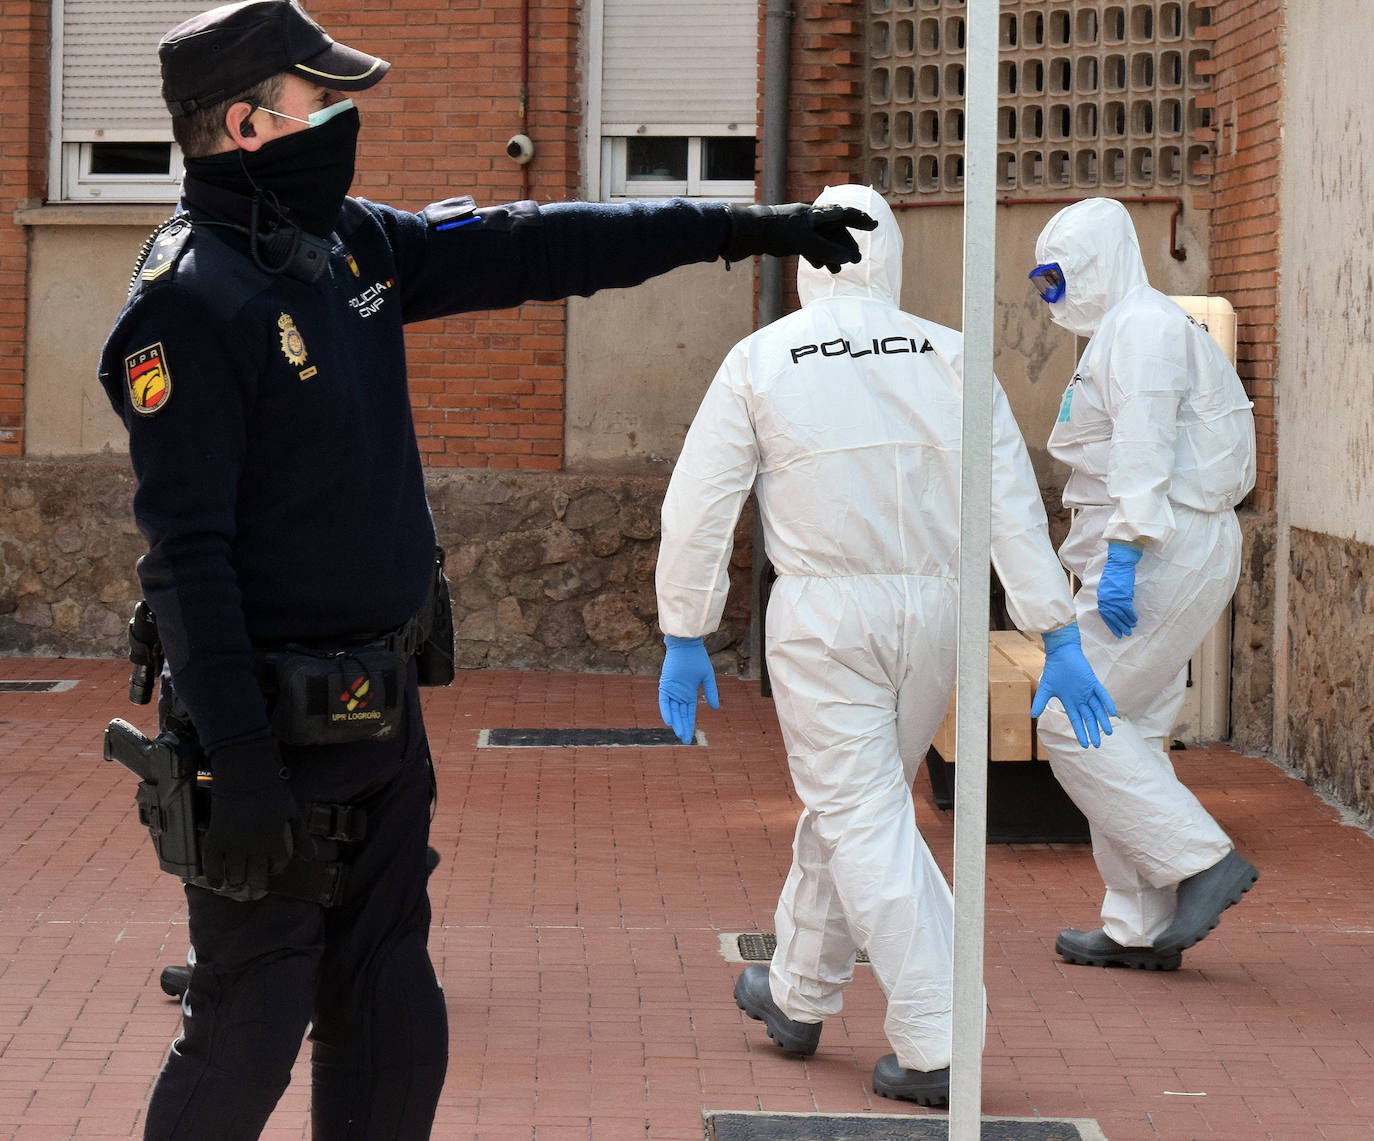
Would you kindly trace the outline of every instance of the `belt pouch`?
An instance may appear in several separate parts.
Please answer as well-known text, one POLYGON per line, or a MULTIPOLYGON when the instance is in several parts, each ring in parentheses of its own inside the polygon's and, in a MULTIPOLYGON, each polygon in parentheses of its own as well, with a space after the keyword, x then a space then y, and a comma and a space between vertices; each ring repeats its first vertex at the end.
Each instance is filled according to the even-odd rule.
POLYGON ((328 653, 295 646, 265 655, 274 676, 275 704, 272 713, 273 734, 286 745, 327 745, 392 738, 401 723, 407 665, 404 659, 378 642, 328 653))

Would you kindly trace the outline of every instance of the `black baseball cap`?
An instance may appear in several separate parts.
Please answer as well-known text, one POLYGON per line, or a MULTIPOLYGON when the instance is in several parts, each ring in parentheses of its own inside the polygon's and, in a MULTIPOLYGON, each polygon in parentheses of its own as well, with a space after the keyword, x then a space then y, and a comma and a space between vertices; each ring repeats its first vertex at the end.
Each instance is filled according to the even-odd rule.
POLYGON ((159 44, 164 99, 173 116, 185 115, 216 105, 279 73, 292 72, 323 87, 345 91, 363 90, 377 83, 391 66, 388 62, 336 42, 292 0, 241 0, 206 11, 187 20, 166 33, 159 44))

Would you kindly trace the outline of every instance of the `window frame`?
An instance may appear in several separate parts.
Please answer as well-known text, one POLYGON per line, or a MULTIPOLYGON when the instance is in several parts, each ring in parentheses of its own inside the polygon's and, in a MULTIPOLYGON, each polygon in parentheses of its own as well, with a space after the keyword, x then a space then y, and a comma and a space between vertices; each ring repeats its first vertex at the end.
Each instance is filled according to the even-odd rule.
MULTIPOLYGON (((134 202, 175 202, 179 196, 184 170, 184 161, 180 149, 173 141, 170 145, 168 174, 162 175, 140 174, 92 173, 91 168, 98 142, 63 142, 61 146, 61 188, 55 200, 66 202, 110 201, 123 203, 134 202)), ((162 142, 162 140, 139 140, 150 142, 162 142)))
POLYGON ((604 127, 601 142, 601 198, 606 201, 663 197, 678 197, 753 201, 755 194, 755 180, 708 180, 702 176, 703 141, 707 138, 741 137, 755 139, 754 133, 694 127, 695 133, 687 133, 680 127, 665 129, 607 134, 604 127), (687 142, 687 176, 685 180, 631 180, 626 175, 628 144, 630 137, 686 138, 687 142))

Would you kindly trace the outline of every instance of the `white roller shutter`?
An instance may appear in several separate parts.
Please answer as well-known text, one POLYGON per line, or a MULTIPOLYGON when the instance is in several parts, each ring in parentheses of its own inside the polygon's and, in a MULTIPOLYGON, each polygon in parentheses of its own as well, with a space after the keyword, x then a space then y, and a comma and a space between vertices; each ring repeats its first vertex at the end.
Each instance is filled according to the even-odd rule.
POLYGON ((756 0, 604 0, 601 117, 604 132, 613 133, 645 127, 663 133, 677 125, 753 126, 757 117, 758 67, 760 11, 756 0))
POLYGON ((172 141, 169 115, 161 97, 157 44, 165 32, 190 17, 214 5, 208 0, 56 0, 54 15, 55 46, 60 53, 60 118, 62 142, 151 142, 172 141))

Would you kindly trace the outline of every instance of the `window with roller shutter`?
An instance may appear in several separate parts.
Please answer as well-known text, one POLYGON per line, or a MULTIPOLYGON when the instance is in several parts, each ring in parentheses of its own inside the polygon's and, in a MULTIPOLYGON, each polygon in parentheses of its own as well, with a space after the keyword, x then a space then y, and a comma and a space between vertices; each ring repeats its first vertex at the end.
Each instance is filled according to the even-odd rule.
POLYGON ((169 28, 209 6, 199 0, 53 0, 51 139, 49 200, 58 201, 172 202, 177 198, 182 172, 181 154, 172 140, 170 118, 161 98, 157 43, 169 28))
POLYGON ((759 7, 753 0, 705 0, 687 5, 675 0, 590 0, 588 7, 589 43, 587 145, 589 187, 603 199, 659 197, 673 195, 753 199, 756 164, 758 105, 759 7))

